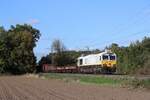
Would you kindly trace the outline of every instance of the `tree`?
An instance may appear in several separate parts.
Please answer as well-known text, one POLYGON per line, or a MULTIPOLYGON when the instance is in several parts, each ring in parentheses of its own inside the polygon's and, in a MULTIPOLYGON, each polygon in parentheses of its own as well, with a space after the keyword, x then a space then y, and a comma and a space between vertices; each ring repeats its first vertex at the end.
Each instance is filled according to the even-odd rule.
POLYGON ((36 43, 40 37, 40 33, 39 30, 36 29, 29 25, 25 24, 24 25, 20 25, 12 26, 11 27, 8 31, 3 31, 0 36, 0 53, 3 55, 0 57, 1 61, 0 59, 1 63, 3 60, 4 71, 10 73, 20 73, 33 72, 35 68, 36 64, 36 58, 34 54, 33 49, 36 45, 36 43))
POLYGON ((66 48, 62 42, 58 39, 56 39, 52 42, 51 51, 53 55, 52 56, 52 64, 58 66, 64 66, 64 62, 65 64, 64 60, 66 56, 64 54, 64 50, 65 52, 66 48))
POLYGON ((6 30, 2 27, 0 27, 0 73, 4 73, 5 71, 6 66, 7 64, 6 60, 6 56, 8 56, 8 49, 6 47, 6 40, 5 42, 7 35, 7 34, 6 30))
POLYGON ((109 48, 114 52, 117 54, 117 64, 118 62, 117 66, 118 70, 120 73, 133 74, 137 73, 142 74, 150 74, 150 69, 149 65, 150 57, 150 39, 149 37, 145 37, 141 42, 137 41, 136 42, 132 42, 128 47, 120 47, 116 44, 113 43, 109 48))
POLYGON ((52 43, 51 49, 52 51, 50 52, 55 53, 61 53, 66 50, 66 48, 62 42, 58 39, 55 39, 52 43))

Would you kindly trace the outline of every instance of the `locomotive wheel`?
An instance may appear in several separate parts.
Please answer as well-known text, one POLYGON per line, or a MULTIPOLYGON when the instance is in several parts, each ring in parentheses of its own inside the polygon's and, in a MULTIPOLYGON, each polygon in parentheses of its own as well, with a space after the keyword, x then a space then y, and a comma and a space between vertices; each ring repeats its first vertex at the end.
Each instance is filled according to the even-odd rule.
POLYGON ((102 70, 102 74, 112 74, 116 72, 116 67, 111 68, 105 67, 103 67, 102 70))

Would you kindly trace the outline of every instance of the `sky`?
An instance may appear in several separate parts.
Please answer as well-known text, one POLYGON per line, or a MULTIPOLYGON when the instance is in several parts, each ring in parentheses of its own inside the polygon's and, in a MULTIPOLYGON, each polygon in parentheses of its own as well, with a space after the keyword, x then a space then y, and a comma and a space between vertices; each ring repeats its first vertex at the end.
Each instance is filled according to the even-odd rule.
POLYGON ((4 26, 7 29, 9 29, 10 25, 22 24, 26 23, 31 25, 35 28, 39 29, 41 33, 41 37, 37 43, 37 45, 34 51, 38 59, 43 56, 49 53, 50 51, 51 44, 54 39, 60 39, 65 45, 69 50, 83 50, 87 48, 92 49, 98 48, 100 49, 104 49, 104 47, 108 46, 112 43, 116 43, 121 46, 125 46, 129 45, 132 41, 141 40, 145 36, 150 36, 150 0, 0 0, 0 26, 4 26))

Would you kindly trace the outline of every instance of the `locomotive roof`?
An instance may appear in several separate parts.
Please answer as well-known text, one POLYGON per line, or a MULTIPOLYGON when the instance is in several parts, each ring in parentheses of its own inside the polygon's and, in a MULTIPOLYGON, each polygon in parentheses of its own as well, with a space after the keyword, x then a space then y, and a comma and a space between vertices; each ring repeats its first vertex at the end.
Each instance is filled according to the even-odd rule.
POLYGON ((106 51, 96 54, 91 54, 84 56, 78 57, 78 59, 80 59, 93 56, 99 56, 105 54, 116 54, 114 53, 113 53, 109 50, 104 50, 106 51))

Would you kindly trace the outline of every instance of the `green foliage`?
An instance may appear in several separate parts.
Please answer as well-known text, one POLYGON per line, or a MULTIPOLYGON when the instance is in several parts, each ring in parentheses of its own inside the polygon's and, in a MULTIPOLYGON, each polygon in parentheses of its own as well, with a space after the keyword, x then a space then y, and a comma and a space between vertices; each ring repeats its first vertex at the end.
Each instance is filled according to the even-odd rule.
POLYGON ((136 43, 131 43, 129 47, 120 47, 116 44, 112 44, 109 48, 114 52, 117 54, 118 60, 118 72, 128 74, 150 74, 150 61, 149 63, 150 59, 150 38, 146 37, 140 42, 138 41, 134 42, 136 43))
POLYGON ((77 60, 77 58, 83 54, 85 55, 93 53, 97 53, 101 51, 97 49, 95 50, 89 51, 91 50, 83 51, 68 50, 66 50, 58 54, 54 53, 50 53, 47 55, 42 57, 38 63, 39 65, 37 69, 39 73, 40 72, 42 71, 42 65, 45 64, 50 64, 56 66, 76 66, 77 60))
MULTIPOLYGON (((90 50, 84 51, 76 51, 72 50, 71 52, 71 50, 67 50, 63 43, 59 40, 57 39, 53 41, 51 48, 51 53, 48 55, 44 57, 43 56, 39 62, 39 66, 43 67, 41 66, 44 64, 51 64, 55 66, 70 66, 74 65, 75 67, 77 59, 80 55, 81 57, 81 54, 91 54, 92 52, 95 53, 100 52, 100 51, 96 49, 97 50, 89 51, 90 50)), ((42 68, 37 68, 40 69, 42 68)))
POLYGON ((11 27, 8 31, 4 30, 4 28, 0 28, 0 63, 0 71, 4 73, 4 72, 11 73, 19 74, 21 73, 32 72, 35 68, 36 62, 36 58, 33 52, 33 49, 36 45, 36 43, 40 36, 40 34, 39 30, 36 29, 29 25, 25 24, 24 25, 20 25, 12 26, 11 27))
MULTIPOLYGON (((110 49, 117 54, 117 69, 118 73, 125 74, 150 74, 150 39, 149 37, 145 37, 141 42, 137 41, 133 43, 132 43, 127 47, 119 47, 119 45, 114 43, 110 46, 107 48, 110 49)), ((48 55, 40 60, 40 64, 42 67, 42 64, 48 64, 46 63, 52 64, 58 66, 76 65, 76 61, 77 57, 81 56, 82 54, 86 55, 89 54, 98 53, 101 51, 97 49, 92 51, 89 50, 85 51, 68 51, 65 47, 65 51, 63 48, 64 44, 57 40, 54 44, 56 44, 52 46, 57 47, 53 50, 55 50, 55 52, 48 55), (54 62, 56 63, 53 63, 54 62)))
POLYGON ((52 52, 51 57, 52 55, 51 60, 53 65, 58 66, 63 66, 67 63, 65 62, 67 58, 67 56, 64 52, 66 49, 63 43, 58 39, 57 39, 53 41, 51 48, 52 51, 50 52, 52 52))

